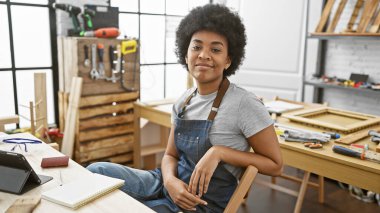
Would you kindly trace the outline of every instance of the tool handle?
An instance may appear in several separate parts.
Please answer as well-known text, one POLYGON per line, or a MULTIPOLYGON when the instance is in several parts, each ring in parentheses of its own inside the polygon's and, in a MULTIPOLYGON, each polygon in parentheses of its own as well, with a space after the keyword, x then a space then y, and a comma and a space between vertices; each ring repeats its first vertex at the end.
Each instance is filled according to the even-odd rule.
POLYGON ((88 45, 84 45, 84 51, 85 59, 89 59, 89 55, 88 52, 89 48, 88 45))
POLYGON ((100 43, 98 45, 98 52, 99 62, 102 63, 103 61, 104 47, 104 45, 100 43))
POLYGON ((111 70, 114 70, 114 53, 115 49, 113 45, 110 45, 109 48, 109 54, 111 70))
POLYGON ((359 152, 354 151, 348 148, 342 146, 334 145, 332 148, 333 151, 340 154, 353 157, 360 158, 361 158, 361 153, 359 152))

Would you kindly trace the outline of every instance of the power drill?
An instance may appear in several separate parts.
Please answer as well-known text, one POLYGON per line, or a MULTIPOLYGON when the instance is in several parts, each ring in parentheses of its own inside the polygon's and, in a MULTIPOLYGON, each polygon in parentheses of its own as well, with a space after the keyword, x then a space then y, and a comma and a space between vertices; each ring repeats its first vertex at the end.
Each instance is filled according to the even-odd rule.
POLYGON ((84 31, 89 31, 93 30, 92 16, 93 17, 94 17, 96 13, 94 10, 88 8, 84 8, 84 10, 82 14, 81 15, 81 16, 83 20, 84 27, 84 31))
POLYGON ((52 7, 55 9, 59 9, 69 13, 70 18, 71 17, 74 28, 68 30, 68 35, 70 36, 74 36, 79 35, 82 30, 77 16, 81 13, 81 8, 68 4, 57 3, 53 3, 52 7))

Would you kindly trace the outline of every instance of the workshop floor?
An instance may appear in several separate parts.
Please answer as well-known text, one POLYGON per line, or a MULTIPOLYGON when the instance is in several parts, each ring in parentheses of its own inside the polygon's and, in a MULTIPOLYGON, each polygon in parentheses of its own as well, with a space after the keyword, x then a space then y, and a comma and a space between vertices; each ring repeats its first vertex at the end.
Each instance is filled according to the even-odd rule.
MULTIPOLYGON (((366 203, 351 196, 348 190, 345 190, 339 187, 336 181, 328 179, 325 179, 325 203, 323 204, 318 203, 318 193, 316 189, 308 187, 302 207, 302 212, 313 213, 331 213, 335 212, 354 213, 360 212, 361 213, 369 213, 380 212, 380 207, 375 203, 366 203)), ((240 206, 239 213, 264 212, 274 212, 289 213, 293 212, 296 201, 296 197, 277 191, 271 189, 265 186, 258 184, 254 184, 251 190, 245 205, 240 206)), ((278 185, 279 184, 298 191, 300 185, 296 183, 280 178, 277 178, 278 185)), ((296 175, 301 179, 303 175, 303 172, 294 168, 286 167, 284 172, 287 174, 296 175)), ((256 178, 260 180, 270 181, 270 177, 262 175, 258 175, 256 178)), ((317 181, 317 175, 313 175, 310 177, 313 182, 317 181)))

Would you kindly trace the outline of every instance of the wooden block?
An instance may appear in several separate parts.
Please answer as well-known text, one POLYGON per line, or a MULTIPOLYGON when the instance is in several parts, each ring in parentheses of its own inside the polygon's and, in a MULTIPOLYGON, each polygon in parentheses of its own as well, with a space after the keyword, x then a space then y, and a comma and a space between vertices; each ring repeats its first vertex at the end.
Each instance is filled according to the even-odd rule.
POLYGON ((367 0, 365 4, 364 10, 358 27, 357 32, 361 33, 365 33, 370 22, 372 17, 374 14, 377 8, 379 1, 380 0, 367 0))
POLYGON ((353 29, 353 25, 354 25, 359 13, 359 12, 363 5, 364 1, 365 0, 357 0, 356 5, 355 3, 355 7, 352 13, 346 29, 345 32, 351 32, 355 31, 353 29))
POLYGON ((132 122, 133 122, 133 113, 129 113, 127 114, 123 114, 115 116, 110 115, 99 117, 98 117, 91 119, 84 120, 80 120, 79 125, 79 129, 80 131, 88 129, 95 128, 110 126, 132 122))
POLYGON ((12 116, 0 117, 0 132, 4 132, 5 130, 5 129, 4 125, 9 124, 18 124, 19 122, 19 116, 17 115, 12 116))
POLYGON ((15 200, 15 202, 4 212, 7 213, 31 213, 40 202, 41 198, 40 196, 36 196, 32 197, 21 197, 15 200))
POLYGON ((337 9, 334 16, 332 21, 327 29, 327 31, 325 32, 332 33, 333 33, 340 18, 342 12, 347 2, 347 0, 341 0, 337 9))
POLYGON ((379 29, 380 25, 380 10, 379 10, 377 15, 369 31, 371 33, 377 33, 379 29))
POLYGON ((322 13, 320 20, 315 31, 316 32, 322 32, 327 22, 328 18, 330 14, 335 1, 336 0, 328 0, 328 1, 325 6, 322 13))
POLYGON ((118 113, 126 113, 128 110, 132 110, 133 108, 133 103, 131 102, 129 103, 122 103, 114 105, 108 105, 91 108, 80 109, 79 115, 79 119, 91 118, 92 117, 109 114, 118 113))
POLYGON ((106 128, 84 131, 80 131, 78 136, 78 140, 81 142, 106 138, 118 135, 128 134, 129 133, 133 133, 133 123, 128 123, 130 124, 126 124, 115 126, 110 126, 106 128))
POLYGON ((132 143, 134 142, 133 138, 134 140, 133 134, 127 134, 129 135, 124 135, 113 137, 108 138, 104 139, 96 140, 85 142, 81 142, 79 145, 79 151, 82 152, 87 152, 103 148, 106 148, 115 146, 128 143, 132 143))
POLYGON ((359 132, 353 133, 340 138, 334 141, 337 143, 347 144, 345 145, 347 145, 358 141, 366 137, 369 137, 368 132, 371 129, 375 130, 376 131, 380 131, 380 127, 372 127, 372 128, 368 128, 359 132))
POLYGON ((120 93, 104 95, 88 96, 83 97, 81 98, 80 107, 84 107, 100 105, 107 104, 115 102, 134 101, 139 98, 139 93, 137 92, 130 92, 128 93, 120 93))

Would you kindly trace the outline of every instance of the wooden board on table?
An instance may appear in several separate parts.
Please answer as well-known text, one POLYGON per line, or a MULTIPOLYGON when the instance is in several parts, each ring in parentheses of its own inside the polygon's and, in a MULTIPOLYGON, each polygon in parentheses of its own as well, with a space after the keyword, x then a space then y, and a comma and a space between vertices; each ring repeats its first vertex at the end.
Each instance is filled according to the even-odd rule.
POLYGON ((337 109, 328 107, 322 107, 320 108, 300 111, 284 115, 284 116, 292 121, 299 122, 308 125, 314 126, 325 129, 335 131, 346 134, 357 131, 363 129, 367 127, 374 126, 380 123, 380 117, 375 116, 366 114, 337 109))
POLYGON ((348 145, 352 143, 356 142, 364 138, 369 137, 368 132, 369 130, 373 130, 380 131, 380 126, 378 127, 374 127, 368 128, 364 130, 362 130, 358 132, 352 133, 341 138, 335 140, 335 142, 348 145))
POLYGON ((324 8, 319 22, 316 28, 315 32, 322 32, 326 24, 332 9, 334 4, 335 0, 328 0, 324 8))

